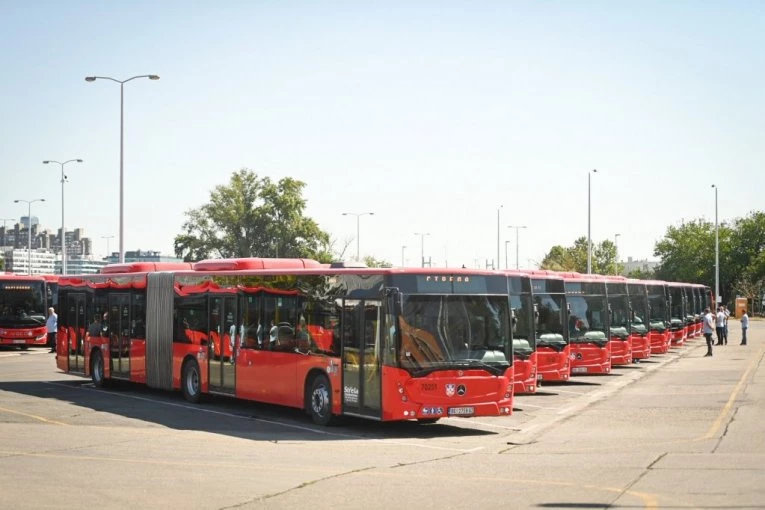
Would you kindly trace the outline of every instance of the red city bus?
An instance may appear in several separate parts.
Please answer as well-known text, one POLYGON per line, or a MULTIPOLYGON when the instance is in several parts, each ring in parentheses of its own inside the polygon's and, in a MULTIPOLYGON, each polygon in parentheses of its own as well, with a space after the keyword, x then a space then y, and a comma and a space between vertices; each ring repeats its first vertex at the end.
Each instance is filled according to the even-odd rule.
POLYGON ((496 416, 511 414, 513 405, 511 321, 505 273, 463 269, 409 269, 333 267, 304 259, 225 259, 198 262, 190 269, 156 270, 136 264, 107 266, 101 274, 61 277, 59 328, 72 328, 80 338, 74 351, 59 341, 57 363, 60 370, 91 377, 97 387, 114 380, 131 381, 162 389, 180 389, 187 401, 198 402, 203 394, 216 394, 304 409, 317 424, 327 424, 337 415, 351 415, 383 421, 408 420, 431 423, 443 417, 496 416))
POLYGON ((670 337, 672 346, 682 346, 688 337, 688 319, 687 314, 688 304, 685 291, 686 287, 685 284, 677 282, 666 282, 669 298, 670 322, 670 337))
POLYGON ((647 286, 644 281, 635 279, 627 279, 627 288, 630 301, 631 315, 630 341, 631 345, 633 361, 638 361, 650 358, 651 354, 651 341, 649 333, 651 318, 647 286))
POLYGON ((0 345, 16 346, 23 350, 27 349, 31 346, 45 346, 47 342, 47 332, 46 323, 47 311, 50 306, 55 308, 56 300, 56 278, 52 276, 24 276, 9 274, 0 274, 0 345))
POLYGON ((540 384, 544 381, 566 381, 570 379, 571 372, 569 335, 566 326, 568 311, 563 278, 555 272, 543 270, 527 270, 531 281, 531 294, 533 302, 534 312, 535 343, 537 356, 537 378, 540 384))
POLYGON ((669 351, 671 344, 669 303, 669 293, 666 282, 661 281, 651 280, 645 282, 648 297, 649 311, 649 338, 651 349, 651 354, 663 354, 669 351))
POLYGON ((702 336, 703 324, 703 312, 704 308, 702 292, 703 285, 697 284, 688 284, 686 292, 693 297, 693 306, 689 313, 689 317, 692 317, 693 323, 693 329, 691 334, 690 332, 690 337, 694 338, 702 336))
POLYGON ((569 336, 571 344, 571 375, 582 374, 607 374, 611 372, 611 347, 609 325, 609 312, 605 280, 600 278, 573 272, 562 273, 565 285, 567 302, 569 309, 569 336))
POLYGON ((514 271, 507 271, 508 279, 508 293, 513 320, 512 325, 512 333, 514 360, 513 364, 514 380, 514 394, 532 394, 536 392, 537 384, 537 368, 538 364, 534 331, 534 310, 532 301, 529 275, 514 271))
POLYGON ((596 275, 590 275, 590 277, 604 280, 607 298, 608 308, 610 312, 609 329, 611 360, 611 365, 630 365, 633 361, 633 356, 631 340, 631 319, 632 313, 627 286, 627 279, 622 276, 610 275, 606 276, 596 275))

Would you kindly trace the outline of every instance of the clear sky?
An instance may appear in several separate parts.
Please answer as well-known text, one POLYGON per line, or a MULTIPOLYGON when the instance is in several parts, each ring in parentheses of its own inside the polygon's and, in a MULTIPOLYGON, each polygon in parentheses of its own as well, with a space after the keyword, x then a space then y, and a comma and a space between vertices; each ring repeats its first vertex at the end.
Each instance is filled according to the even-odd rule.
POLYGON ((356 219, 342 212, 375 212, 360 218, 360 252, 400 265, 403 251, 408 265, 419 265, 421 250, 437 264, 480 266, 497 257, 499 229, 500 265, 515 265, 515 231, 507 226, 520 224, 520 267, 539 262, 553 244, 568 246, 587 233, 588 173, 592 168, 592 242, 616 238, 622 258, 653 259, 653 249, 668 227, 695 218, 715 219, 713 182, 719 186, 719 220, 729 220, 765 207, 765 1, 500 1, 494 2, 168 1, 0 1, 0 172, 0 217, 17 219, 28 211, 13 199, 46 198, 31 209, 47 229, 61 226, 60 166, 42 165, 42 160, 84 159, 84 164, 67 166, 66 227, 85 227, 99 256, 119 245, 119 84, 108 81, 84 82, 88 74, 124 79, 140 74, 159 74, 160 81, 134 80, 124 86, 125 249, 159 250, 168 256, 188 210, 206 203, 213 186, 228 183, 231 173, 243 167, 276 180, 286 176, 304 180, 308 214, 353 256, 356 248, 356 219))

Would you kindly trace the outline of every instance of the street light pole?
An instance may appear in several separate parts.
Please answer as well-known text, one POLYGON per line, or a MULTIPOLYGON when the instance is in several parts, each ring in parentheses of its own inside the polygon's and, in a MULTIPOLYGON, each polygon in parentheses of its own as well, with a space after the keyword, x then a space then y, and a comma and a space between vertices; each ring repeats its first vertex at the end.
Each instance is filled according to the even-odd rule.
POLYGON ((405 250, 407 247, 406 245, 402 245, 401 250, 401 261, 402 259, 401 267, 405 267, 405 250))
POLYGON ((718 188, 714 183, 710 186, 714 188, 715 194, 715 299, 717 305, 722 302, 719 290, 719 236, 718 213, 718 188))
POLYGON ((430 235, 430 233, 415 233, 415 235, 419 235, 421 238, 421 267, 425 268, 424 267, 424 237, 430 235))
POLYGON ((46 200, 43 198, 37 198, 39 199, 28 200, 18 199, 14 200, 14 203, 18 203, 22 202, 28 204, 28 250, 28 274, 31 275, 32 274, 31 261, 31 248, 32 244, 31 239, 31 226, 32 228, 31 219, 31 204, 35 202, 42 202, 46 200))
POLYGON ((496 265, 496 269, 499 269, 500 261, 500 211, 504 205, 500 205, 497 209, 497 252, 496 265))
POLYGON ((618 250, 618 238, 619 238, 621 234, 617 232, 614 236, 615 254, 615 259, 616 257, 615 264, 615 274, 618 275, 618 257, 619 259, 618 250))
POLYGON ((356 217, 357 229, 357 235, 356 237, 357 241, 356 260, 359 261, 360 259, 359 243, 360 235, 360 217, 366 215, 374 215, 374 212, 364 212, 360 213, 346 212, 341 213, 343 216, 350 215, 356 217))
POLYGON ((528 227, 526 226, 518 226, 510 225, 512 226, 508 226, 508 228, 514 228, 516 231, 516 269, 519 269, 519 229, 524 229, 528 227))
POLYGON ((588 233, 587 237, 588 241, 587 266, 587 274, 592 274, 592 252, 591 229, 591 177, 592 173, 596 173, 598 171, 594 169, 590 172, 588 172, 588 220, 587 229, 588 233))
POLYGON ((508 262, 508 245, 510 242, 509 240, 505 240, 505 269, 509 269, 508 262))
POLYGON ((76 158, 61 162, 53 160, 47 160, 43 161, 43 164, 55 163, 60 165, 61 173, 61 218, 62 216, 61 225, 61 239, 62 263, 61 274, 64 275, 67 273, 67 256, 66 247, 64 205, 64 185, 67 180, 67 177, 64 173, 64 166, 69 163, 75 162, 78 163, 82 163, 83 159, 76 158))
POLYGON ((92 82, 98 79, 106 79, 120 84, 120 200, 119 223, 119 237, 120 263, 124 263, 124 258, 125 254, 124 247, 124 84, 132 80, 140 78, 147 78, 151 80, 159 80, 159 75, 139 75, 123 80, 118 80, 112 77, 94 76, 88 76, 84 78, 88 82, 92 82))

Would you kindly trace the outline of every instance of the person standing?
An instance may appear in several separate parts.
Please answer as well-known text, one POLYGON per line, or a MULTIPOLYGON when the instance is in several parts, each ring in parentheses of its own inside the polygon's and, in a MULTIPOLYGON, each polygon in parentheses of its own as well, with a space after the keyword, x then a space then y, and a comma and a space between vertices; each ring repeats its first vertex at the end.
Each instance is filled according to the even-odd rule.
POLYGON ((730 315, 730 311, 726 308, 728 307, 723 306, 724 319, 723 336, 724 341, 724 345, 727 345, 728 341, 728 320, 730 315))
POLYGON ((716 316, 716 326, 717 344, 718 346, 723 345, 724 337, 724 330, 725 316, 722 304, 718 308, 716 316))
POLYGON ((48 308, 48 316, 46 321, 47 335, 47 345, 51 350, 48 352, 55 353, 56 351, 57 323, 57 315, 53 307, 48 308))
POLYGON ((749 325, 749 318, 745 309, 741 318, 742 336, 742 340, 740 345, 747 345, 747 332, 749 325))
POLYGON ((711 357, 712 355, 713 344, 713 340, 712 336, 715 330, 715 318, 711 312, 710 308, 706 307, 704 311, 705 314, 703 318, 703 333, 706 340, 708 352, 704 355, 711 357))

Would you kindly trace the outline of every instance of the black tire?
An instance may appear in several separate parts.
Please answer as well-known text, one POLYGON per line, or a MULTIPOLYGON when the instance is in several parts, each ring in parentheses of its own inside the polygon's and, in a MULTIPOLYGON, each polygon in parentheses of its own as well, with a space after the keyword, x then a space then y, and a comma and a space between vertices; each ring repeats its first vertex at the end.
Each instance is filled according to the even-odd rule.
POLYGON ((20 350, 25 351, 29 349, 29 346, 27 345, 21 345, 20 347, 19 345, 20 350))
POLYGON ((90 366, 91 375, 92 381, 95 387, 99 388, 103 388, 105 385, 105 381, 104 362, 102 353, 96 349, 91 357, 90 366))
POLYGON ((422 418, 417 420, 418 424, 426 425, 430 424, 434 424, 438 422, 440 418, 422 418))
POLYGON ((183 395, 186 400, 192 403, 199 403, 201 399, 201 378, 199 365, 196 360, 189 360, 184 363, 182 370, 181 385, 181 390, 183 395))
POLYGON ((312 419, 317 425, 328 426, 333 419, 332 410, 332 392, 330 383, 326 376, 322 375, 317 375, 312 381, 308 398, 307 407, 311 415, 312 419))

